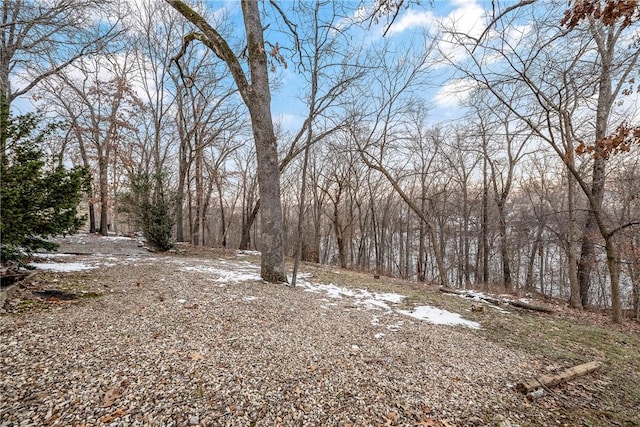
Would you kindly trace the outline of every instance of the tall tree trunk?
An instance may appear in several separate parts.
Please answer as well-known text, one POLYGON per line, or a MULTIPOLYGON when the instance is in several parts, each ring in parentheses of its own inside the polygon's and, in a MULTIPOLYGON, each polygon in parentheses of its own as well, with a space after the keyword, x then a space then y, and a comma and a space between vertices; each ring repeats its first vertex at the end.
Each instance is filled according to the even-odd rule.
MULTIPOLYGON (((536 236, 531 249, 527 265, 527 270, 525 280, 525 290, 530 292, 533 288, 533 271, 535 263, 535 258, 540 249, 540 243, 542 232, 544 228, 544 224, 541 224, 536 232, 536 236)), ((542 271, 540 272, 541 276, 542 276, 542 271)))
POLYGON ((483 185, 482 208, 481 240, 482 264, 482 275, 483 289, 488 292, 489 282, 489 256, 488 231, 489 201, 488 169, 487 146, 486 139, 483 135, 483 148, 484 154, 483 163, 483 185))
POLYGON ((470 272, 471 261, 470 260, 470 245, 469 232, 470 212, 468 198, 468 189, 467 189, 466 180, 463 186, 463 221, 462 240, 463 248, 462 246, 463 254, 464 288, 468 288, 471 283, 470 272))
POLYGON ((221 181, 217 175, 215 181, 215 182, 219 200, 219 204, 221 224, 221 244, 223 248, 227 248, 227 229, 225 213, 224 204, 221 181))
POLYGON ((89 201, 88 203, 89 213, 89 231, 91 234, 96 233, 96 228, 95 223, 96 225, 95 214, 95 206, 93 202, 89 201))
POLYGON ((261 203, 261 244, 262 248, 261 267, 261 277, 270 282, 287 282, 284 264, 284 250, 283 219, 280 195, 280 176, 277 146, 270 105, 271 101, 266 55, 263 37, 263 31, 258 4, 256 0, 243 0, 241 3, 245 25, 249 58, 249 66, 251 74, 251 87, 239 88, 250 112, 257 157, 259 187, 261 203))
POLYGON ((195 185, 196 189, 195 200, 195 216, 192 230, 191 231, 191 238, 193 246, 200 246, 203 235, 204 222, 202 218, 203 210, 203 176, 203 157, 201 141, 195 141, 195 185))
POLYGON ((619 280, 620 274, 620 261, 617 246, 614 240, 614 236, 610 235, 605 238, 605 246, 607 257, 607 263, 610 276, 612 315, 612 320, 617 323, 622 322, 622 308, 621 304, 619 280))
POLYGON ((568 269, 570 288, 570 298, 569 303, 572 308, 582 308, 581 288, 578 279, 578 268, 576 256, 577 250, 577 243, 576 239, 577 233, 577 227, 575 201, 575 179, 569 171, 567 174, 568 184, 568 202, 569 224, 567 248, 567 255, 568 269))
POLYGON ((247 214, 243 215, 242 227, 241 234, 241 239, 239 247, 240 250, 247 250, 250 248, 251 240, 251 236, 250 232, 259 211, 261 202, 262 201, 258 200, 251 211, 247 214))
MULTIPOLYGON (((176 190, 176 205, 175 209, 176 221, 176 240, 179 242, 185 242, 184 229, 184 207, 185 193, 186 179, 188 171, 187 152, 188 143, 186 140, 186 133, 182 124, 179 124, 178 127, 178 131, 180 138, 179 157, 178 186, 176 190)), ((182 115, 182 104, 179 102, 179 107, 180 123, 183 122, 182 115)), ((180 93, 177 97, 181 97, 180 93)))
POLYGON ((509 257, 507 233, 506 220, 506 215, 504 211, 504 205, 502 201, 498 202, 499 222, 500 250, 503 275, 503 283, 506 292, 512 292, 513 288, 509 257))
POLYGON ((343 227, 340 219, 339 212, 339 205, 340 199, 338 194, 336 201, 334 203, 333 216, 332 220, 336 237, 338 252, 339 263, 341 268, 347 268, 347 259, 345 245, 345 241, 343 235, 343 227))
MULTIPOLYGON (((95 206, 93 202, 94 192, 93 183, 91 183, 87 193, 89 213, 89 231, 91 234, 96 233, 97 229, 96 229, 95 206)), ((74 125, 74 130, 79 146, 81 156, 83 163, 83 167, 90 171, 90 166, 86 150, 82 133, 78 127, 74 125)))
POLYGON ((108 176, 107 171, 108 167, 106 159, 103 157, 100 151, 98 155, 99 171, 99 181, 100 203, 101 204, 100 211, 100 234, 104 236, 108 236, 108 227, 109 223, 108 220, 108 176))
POLYGON ((582 247, 578 270, 578 274, 582 306, 588 308, 589 302, 590 277, 595 258, 595 245, 599 229, 595 216, 595 211, 601 211, 605 188, 606 158, 599 147, 598 142, 607 136, 608 123, 612 102, 612 81, 611 70, 616 38, 614 34, 615 28, 609 28, 606 34, 604 30, 592 26, 592 32, 597 42, 601 61, 601 68, 598 85, 598 99, 596 108, 595 143, 596 150, 593 161, 591 191, 594 206, 588 211, 583 230, 582 247))
MULTIPOLYGON (((419 282, 424 282, 426 277, 426 237, 425 222, 420 220, 419 231, 419 246, 417 264, 417 278, 419 282)), ((423 213, 426 209, 426 185, 424 175, 423 176, 421 188, 421 201, 420 208, 423 213)))
POLYGON ((283 217, 280 195, 280 174, 277 149, 277 142, 273 126, 267 57, 265 49, 260 11, 257 0, 242 0, 241 5, 246 36, 250 81, 242 66, 224 38, 200 15, 180 0, 165 0, 173 7, 201 30, 201 34, 192 33, 185 38, 185 42, 200 40, 225 62, 249 111, 256 150, 258 169, 258 177, 261 205, 261 277, 270 282, 286 282, 284 255, 283 217))

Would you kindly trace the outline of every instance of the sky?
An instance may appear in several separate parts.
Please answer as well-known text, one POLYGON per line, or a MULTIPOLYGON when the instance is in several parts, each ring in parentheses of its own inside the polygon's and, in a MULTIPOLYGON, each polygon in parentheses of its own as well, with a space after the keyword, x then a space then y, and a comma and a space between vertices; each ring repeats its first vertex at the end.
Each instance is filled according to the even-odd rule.
MULTIPOLYGON (((407 1, 409 7, 402 9, 390 27, 384 18, 377 23, 369 21, 364 27, 349 30, 348 37, 364 46, 381 46, 385 44, 393 46, 398 52, 409 51, 426 32, 432 33, 442 26, 475 37, 483 33, 494 11, 493 2, 489 0, 423 0, 419 2, 407 1)), ((429 84, 425 86, 422 94, 429 107, 428 124, 456 121, 465 112, 460 106, 469 96, 474 86, 467 81, 453 78, 454 74, 453 68, 440 63, 432 65, 426 73, 429 84)), ((279 65, 270 77, 279 84, 272 92, 272 109, 274 120, 286 130, 294 132, 300 128, 307 113, 307 105, 300 99, 306 84, 293 59, 289 57, 287 67, 279 65)), ((224 16, 229 17, 232 26, 240 30, 243 26, 239 2, 232 0, 206 0, 205 4, 214 19, 224 16)), ((445 38, 437 42, 433 60, 437 61, 444 56, 453 63, 463 61, 468 54, 445 38)), ((375 0, 353 0, 346 2, 346 10, 342 12, 343 21, 362 19, 367 15, 367 5, 375 0)), ((279 43, 283 46, 291 45, 290 39, 283 33, 274 30, 280 17, 270 22, 265 18, 267 43, 279 43)), ((514 40, 526 33, 531 22, 520 22, 508 31, 514 40)), ((32 108, 28 97, 17 100, 13 106, 16 111, 25 112, 32 108)), ((497 1, 496 11, 515 4, 515 0, 497 1)), ((283 0, 278 2, 286 14, 290 2, 283 0)), ((126 0, 137 4, 143 0, 126 0)), ((275 9, 267 7, 271 14, 275 9)), ((636 114, 640 115, 640 109, 636 108, 636 114)))
MULTIPOLYGON (((442 25, 478 37, 484 30, 487 23, 487 17, 491 10, 491 2, 482 0, 455 0, 451 1, 435 0, 433 2, 423 1, 401 11, 390 27, 383 19, 377 24, 371 23, 367 29, 354 31, 354 38, 360 37, 372 45, 387 43, 401 48, 409 46, 422 38, 425 32, 434 32, 442 25)), ((460 103, 465 101, 473 87, 466 83, 451 79, 453 70, 444 66, 434 66, 428 77, 432 84, 424 92, 425 101, 430 105, 429 122, 436 123, 455 120, 464 113, 460 108, 460 103)), ((286 70, 286 87, 272 93, 274 120, 282 123, 285 129, 298 129, 303 122, 307 107, 300 100, 298 94, 302 79, 294 75, 295 71, 286 70)), ((443 52, 449 59, 462 60, 465 54, 444 39, 436 46, 437 50, 443 52)), ((353 18, 366 15, 361 9, 353 9, 353 18)), ((360 1, 353 1, 354 6, 360 5, 360 1)))

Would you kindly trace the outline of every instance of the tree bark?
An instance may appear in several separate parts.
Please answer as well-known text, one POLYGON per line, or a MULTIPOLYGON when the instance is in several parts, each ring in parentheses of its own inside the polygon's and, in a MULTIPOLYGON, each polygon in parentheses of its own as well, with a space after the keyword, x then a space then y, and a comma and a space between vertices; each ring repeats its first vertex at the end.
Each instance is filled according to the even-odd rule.
POLYGON ((612 103, 612 81, 611 70, 616 38, 614 34, 615 28, 610 28, 606 34, 604 30, 597 28, 592 24, 592 33, 596 41, 601 59, 601 68, 598 85, 598 99, 596 109, 595 138, 595 145, 596 149, 593 162, 592 174, 591 191, 594 206, 588 211, 584 226, 581 252, 578 269, 578 276, 581 300, 583 307, 589 307, 590 276, 595 259, 595 244, 599 229, 595 216, 595 211, 601 211, 605 188, 606 159, 597 143, 607 136, 608 120, 610 115, 612 103))
POLYGON ((556 374, 543 375, 539 377, 526 379, 516 385, 516 389, 524 394, 532 391, 541 387, 550 387, 570 380, 574 378, 588 374, 600 368, 601 363, 596 361, 591 362, 575 366, 556 374))
POLYGON ((271 100, 267 65, 267 58, 264 44, 263 29, 257 0, 242 0, 241 5, 246 35, 250 81, 247 78, 237 56, 233 53, 228 44, 216 30, 207 23, 205 19, 180 0, 165 0, 173 7, 201 30, 203 34, 193 33, 185 37, 185 42, 200 40, 226 63, 250 114, 258 165, 258 177, 261 205, 261 277, 270 282, 287 282, 284 264, 284 250, 283 221, 280 194, 280 174, 277 149, 277 143, 274 130, 270 105, 271 100))
POLYGON ((107 171, 108 167, 107 160, 102 154, 100 150, 98 152, 99 157, 98 161, 99 165, 99 181, 100 203, 100 226, 99 231, 102 236, 108 236, 108 178, 107 171))

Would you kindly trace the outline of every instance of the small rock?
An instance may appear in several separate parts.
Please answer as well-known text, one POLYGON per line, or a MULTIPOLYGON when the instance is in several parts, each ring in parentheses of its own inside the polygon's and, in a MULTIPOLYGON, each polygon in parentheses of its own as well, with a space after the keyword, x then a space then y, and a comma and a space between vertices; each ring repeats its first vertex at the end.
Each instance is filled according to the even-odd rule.
POLYGON ((192 415, 189 417, 188 424, 191 425, 198 425, 199 423, 199 417, 196 415, 192 415))

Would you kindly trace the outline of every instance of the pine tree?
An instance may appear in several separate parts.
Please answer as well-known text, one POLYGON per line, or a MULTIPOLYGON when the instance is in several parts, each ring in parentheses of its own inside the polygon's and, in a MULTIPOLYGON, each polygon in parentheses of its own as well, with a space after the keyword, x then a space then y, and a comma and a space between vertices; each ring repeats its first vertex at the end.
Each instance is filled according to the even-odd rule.
POLYGON ((149 246, 155 250, 162 252, 171 249, 175 246, 172 233, 174 222, 171 199, 166 195, 164 187, 164 179, 162 175, 156 176, 154 180, 146 173, 141 172, 132 178, 130 185, 130 191, 121 198, 122 210, 132 215, 136 223, 140 227, 149 246))
POLYGON ((0 160, 0 262, 4 264, 11 260, 21 261, 32 252, 39 249, 54 250, 58 245, 47 240, 51 237, 76 232, 86 218, 77 215, 77 207, 82 198, 83 191, 89 184, 89 174, 84 168, 76 167, 68 169, 63 166, 46 167, 45 154, 40 147, 44 139, 54 132, 57 125, 43 124, 41 118, 32 114, 9 118, 6 130, 6 152, 0 160))

